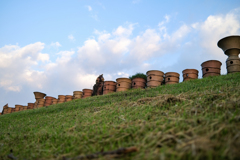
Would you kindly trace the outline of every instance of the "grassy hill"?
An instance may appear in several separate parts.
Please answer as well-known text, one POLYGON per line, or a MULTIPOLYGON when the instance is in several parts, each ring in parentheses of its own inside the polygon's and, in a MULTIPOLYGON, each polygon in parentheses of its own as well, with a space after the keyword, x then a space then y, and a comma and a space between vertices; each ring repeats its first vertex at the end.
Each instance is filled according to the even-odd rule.
POLYGON ((19 159, 84 159, 84 155, 90 155, 97 152, 109 151, 116 150, 123 147, 131 147, 135 146, 138 150, 136 152, 125 154, 115 154, 98 157, 100 159, 132 159, 137 160, 144 159, 148 160, 157 159, 238 159, 240 158, 240 73, 226 75, 195 80, 172 85, 166 85, 151 89, 139 90, 131 90, 124 92, 86 98, 38 109, 24 111, 0 116, 0 159, 7 159, 8 155, 13 156, 19 159))

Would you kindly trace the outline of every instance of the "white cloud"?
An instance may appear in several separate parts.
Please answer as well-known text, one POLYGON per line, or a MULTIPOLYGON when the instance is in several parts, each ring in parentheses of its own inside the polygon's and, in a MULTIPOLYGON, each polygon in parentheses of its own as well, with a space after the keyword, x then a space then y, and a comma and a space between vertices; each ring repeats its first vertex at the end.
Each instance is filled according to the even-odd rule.
POLYGON ((45 62, 49 61, 49 56, 50 55, 41 53, 41 51, 44 47, 45 43, 37 42, 33 44, 30 44, 21 48, 20 46, 16 45, 7 45, 1 48, 0 49, 0 58, 1 56, 0 63, 0 76, 1 74, 0 81, 0 88, 2 88, 8 91, 14 91, 19 92, 21 91, 23 87, 21 86, 25 85, 34 86, 35 83, 41 83, 41 80, 43 80, 44 76, 36 70, 32 69, 38 65, 38 62, 45 62))
POLYGON ((51 46, 56 47, 61 47, 61 44, 58 42, 54 42, 56 43, 52 42, 51 45, 51 46))
POLYGON ((88 11, 92 11, 92 7, 89 5, 85 6, 87 7, 88 11))
POLYGON ((68 34, 68 39, 72 41, 75 41, 75 39, 73 35, 71 33, 69 36, 68 34))

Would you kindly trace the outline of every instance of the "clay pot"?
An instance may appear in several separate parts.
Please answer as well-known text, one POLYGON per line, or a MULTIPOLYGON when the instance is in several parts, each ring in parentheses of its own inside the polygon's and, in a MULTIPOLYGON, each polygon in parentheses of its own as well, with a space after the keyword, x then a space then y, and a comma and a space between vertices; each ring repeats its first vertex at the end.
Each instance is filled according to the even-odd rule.
POLYGON ((23 110, 27 110, 27 106, 23 106, 23 110))
POLYGON ((45 100, 44 106, 48 106, 52 105, 52 101, 54 98, 55 97, 47 96, 46 95, 45 100))
POLYGON ((103 95, 111 93, 114 93, 115 91, 108 90, 104 90, 103 93, 103 95))
POLYGON ((66 102, 71 101, 72 101, 73 97, 72 95, 66 95, 66 102))
POLYGON ((179 83, 179 77, 180 75, 178 73, 174 72, 167 72, 165 75, 165 83, 168 84, 174 84, 179 83))
POLYGON ((116 92, 116 82, 112 81, 104 81, 103 90, 103 95, 106 94, 116 92))
POLYGON ((52 101, 52 104, 57 104, 58 101, 55 97, 52 101))
POLYGON ((202 75, 203 79, 205 77, 212 76, 216 76, 220 75, 221 67, 222 63, 220 61, 214 60, 208 60, 210 61, 206 61, 201 64, 202 68, 202 75))
POLYGON ((229 36, 222 39, 218 41, 218 47, 220 47, 228 57, 227 61, 226 59, 227 73, 231 73, 240 72, 240 58, 238 56, 240 52, 240 36, 236 36, 237 35, 233 36, 229 36))
POLYGON ((183 75, 183 81, 185 81, 193 79, 198 79, 198 70, 194 69, 186 69, 182 71, 183 75))
POLYGON ((84 98, 91 97, 93 92, 93 90, 89 89, 83 89, 83 97, 81 98, 84 98))
POLYGON ((147 87, 152 88, 152 87, 156 87, 162 84, 163 80, 164 74, 162 71, 154 70, 149 70, 151 71, 147 71, 147 87))
POLYGON ((132 88, 138 88, 145 89, 146 85, 146 80, 143 78, 133 78, 132 81, 132 88))
POLYGON ((11 107, 7 108, 7 113, 12 113, 12 109, 14 108, 9 108, 11 107))
POLYGON ((27 109, 33 109, 34 107, 34 103, 28 103, 27 109))
POLYGON ((37 92, 33 92, 35 96, 35 99, 42 99, 47 95, 45 93, 37 92))
POLYGON ((58 95, 58 99, 65 99, 67 97, 64 95, 58 95))
POLYGON ((64 103, 66 100, 66 96, 64 95, 58 95, 58 99, 57 104, 64 103))
POLYGON ((116 89, 117 87, 116 92, 129 90, 131 87, 131 81, 132 83, 131 79, 127 78, 119 78, 115 80, 117 81, 116 85, 116 89))
POLYGON ((1 115, 2 115, 1 111, 0 114, 1 115))
POLYGON ((81 99, 83 95, 83 92, 81 91, 74 91, 73 94, 73 99, 81 99))
POLYGON ((156 81, 151 81, 147 82, 147 87, 150 88, 158 86, 162 84, 162 82, 156 81))

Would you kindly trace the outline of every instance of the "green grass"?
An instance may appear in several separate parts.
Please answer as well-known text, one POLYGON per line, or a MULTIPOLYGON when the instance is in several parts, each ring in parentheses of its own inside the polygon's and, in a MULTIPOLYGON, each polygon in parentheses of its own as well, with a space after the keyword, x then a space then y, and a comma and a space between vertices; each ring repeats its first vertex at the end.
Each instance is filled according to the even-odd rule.
MULTIPOLYGON (((62 159, 65 157, 72 159, 80 155, 85 155, 103 151, 115 150, 122 147, 128 147, 135 146, 139 149, 137 152, 121 156, 117 159, 132 159, 137 160, 144 159, 148 160, 163 159, 169 160, 182 159, 239 159, 240 155, 240 73, 234 74, 212 77, 184 82, 177 84, 160 86, 156 88, 141 90, 140 89, 100 96, 86 98, 38 109, 24 111, 0 116, 0 159, 7 159, 7 155, 11 153, 19 159, 62 159)), ((107 159, 110 157, 104 156, 99 159, 107 159)))

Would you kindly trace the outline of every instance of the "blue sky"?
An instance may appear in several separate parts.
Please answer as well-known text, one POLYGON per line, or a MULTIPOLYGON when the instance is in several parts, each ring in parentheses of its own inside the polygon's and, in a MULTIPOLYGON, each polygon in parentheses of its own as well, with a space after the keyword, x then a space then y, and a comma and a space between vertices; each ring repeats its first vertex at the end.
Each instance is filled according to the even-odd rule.
POLYGON ((14 0, 1 0, 0 6, 0 112, 3 105, 7 103, 12 107, 16 104, 25 105, 29 102, 35 102, 32 91, 40 91, 52 96, 72 94, 73 91, 92 87, 97 76, 103 73, 106 80, 114 80, 120 77, 127 77, 137 72, 145 72, 149 70, 160 70, 164 72, 174 71, 180 73, 185 69, 192 68, 199 70, 199 78, 202 78, 201 63, 207 60, 214 59, 219 60, 223 63, 222 68, 222 74, 226 74, 225 55, 217 46, 217 41, 226 36, 240 34, 240 1, 234 0, 228 1, 218 0, 185 1, 173 0, 165 1, 147 0, 116 0, 112 1, 82 0, 47 0, 36 1, 24 0, 20 1, 14 0))

